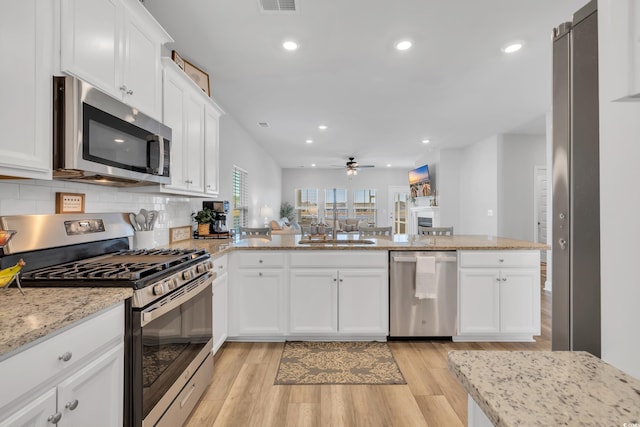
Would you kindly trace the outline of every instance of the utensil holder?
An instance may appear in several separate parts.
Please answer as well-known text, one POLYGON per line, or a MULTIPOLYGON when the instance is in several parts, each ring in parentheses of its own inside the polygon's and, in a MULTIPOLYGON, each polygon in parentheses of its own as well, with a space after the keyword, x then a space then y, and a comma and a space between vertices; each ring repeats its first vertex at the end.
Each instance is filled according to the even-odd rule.
POLYGON ((156 241, 154 230, 150 230, 146 231, 136 231, 133 237, 133 243, 134 249, 150 249, 158 246, 157 239, 156 241))

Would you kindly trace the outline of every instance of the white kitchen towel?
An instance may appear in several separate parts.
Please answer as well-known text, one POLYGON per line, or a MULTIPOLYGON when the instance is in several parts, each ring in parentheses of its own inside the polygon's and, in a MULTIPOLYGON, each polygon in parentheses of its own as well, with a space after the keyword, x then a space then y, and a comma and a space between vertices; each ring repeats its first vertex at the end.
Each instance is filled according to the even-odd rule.
POLYGON ((437 299, 435 261, 435 257, 431 256, 417 256, 416 259, 415 292, 415 297, 419 299, 437 299))

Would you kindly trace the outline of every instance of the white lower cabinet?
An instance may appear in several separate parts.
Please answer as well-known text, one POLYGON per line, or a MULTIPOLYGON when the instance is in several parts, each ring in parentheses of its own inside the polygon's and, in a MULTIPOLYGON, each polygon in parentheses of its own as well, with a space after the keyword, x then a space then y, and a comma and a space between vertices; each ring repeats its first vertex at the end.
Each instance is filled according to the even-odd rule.
POLYGON ((289 277, 289 331, 290 335, 325 336, 329 335, 356 337, 388 336, 388 280, 386 252, 365 254, 359 252, 335 254, 315 252, 312 254, 304 253, 291 253, 291 267, 289 277), (313 264, 318 268, 305 268, 313 264))
POLYGON ((124 362, 124 309, 122 303, 90 319, 79 322, 67 330, 26 349, 0 362, 0 377, 4 378, 0 396, 0 426, 42 426, 56 424, 60 426, 95 426, 118 427, 123 425, 124 362))
POLYGON ((234 311, 232 315, 235 319, 235 331, 237 335, 253 336, 266 335, 280 335, 284 333, 284 275, 282 269, 242 269, 237 276, 238 282, 234 284, 234 311))
POLYGON ((534 335, 540 335, 540 280, 539 251, 482 252, 478 251, 463 252, 459 254, 458 300, 459 320, 459 329, 454 341, 532 341, 534 335))
POLYGON ((218 258, 213 261, 214 265, 213 269, 217 276, 213 283, 213 354, 215 354, 226 340, 228 335, 228 285, 227 262, 227 255, 218 258))

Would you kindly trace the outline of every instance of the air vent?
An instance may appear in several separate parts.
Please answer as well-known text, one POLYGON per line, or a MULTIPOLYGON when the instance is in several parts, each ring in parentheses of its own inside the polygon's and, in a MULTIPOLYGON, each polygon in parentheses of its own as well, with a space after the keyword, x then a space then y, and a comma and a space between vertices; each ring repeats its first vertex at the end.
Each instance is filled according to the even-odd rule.
POLYGON ((268 128, 269 126, 270 125, 266 122, 258 122, 258 126, 262 127, 263 128, 268 128))
POLYGON ((296 0, 258 0, 261 10, 265 12, 296 12, 297 10, 296 0))

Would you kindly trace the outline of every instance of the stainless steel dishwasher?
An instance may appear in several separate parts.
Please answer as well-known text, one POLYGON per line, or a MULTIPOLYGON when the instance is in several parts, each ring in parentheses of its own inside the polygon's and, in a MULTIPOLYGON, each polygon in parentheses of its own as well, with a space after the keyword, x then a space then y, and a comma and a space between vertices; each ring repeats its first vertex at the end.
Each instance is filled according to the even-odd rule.
POLYGON ((457 334, 457 255, 455 251, 439 252, 424 251, 418 252, 390 251, 390 337, 450 337, 457 334), (419 299, 415 297, 416 289, 415 279, 416 275, 416 257, 435 257, 436 298, 430 299, 419 299))

